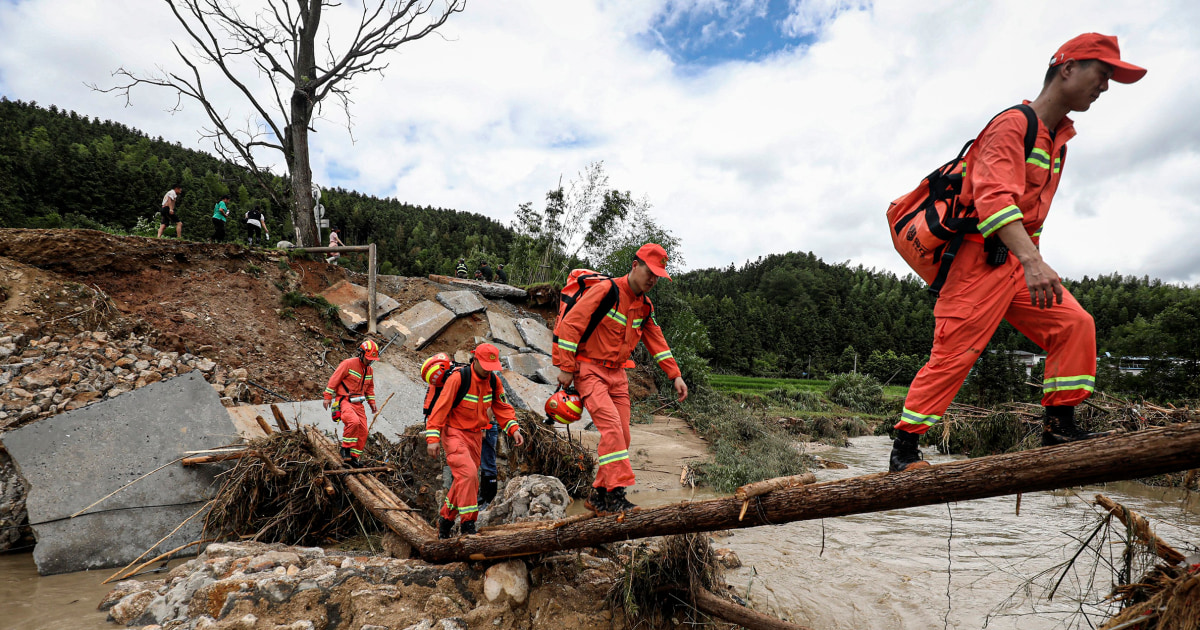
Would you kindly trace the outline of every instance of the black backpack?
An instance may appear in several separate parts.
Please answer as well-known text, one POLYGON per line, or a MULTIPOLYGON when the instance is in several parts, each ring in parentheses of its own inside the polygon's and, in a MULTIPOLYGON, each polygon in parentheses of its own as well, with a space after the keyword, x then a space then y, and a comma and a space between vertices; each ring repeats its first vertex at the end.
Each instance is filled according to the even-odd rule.
MULTIPOLYGON (((460 384, 450 408, 452 410, 457 407, 469 392, 471 382, 470 365, 454 362, 450 367, 442 381, 442 386, 430 386, 434 391, 433 396, 427 397, 430 402, 422 409, 426 419, 430 415, 445 388, 444 386, 450 375, 456 371, 460 373, 460 384)), ((493 371, 490 375, 490 385, 494 396, 498 390, 498 380, 496 375, 493 371)), ((501 396, 501 402, 507 402, 506 396, 501 396)))

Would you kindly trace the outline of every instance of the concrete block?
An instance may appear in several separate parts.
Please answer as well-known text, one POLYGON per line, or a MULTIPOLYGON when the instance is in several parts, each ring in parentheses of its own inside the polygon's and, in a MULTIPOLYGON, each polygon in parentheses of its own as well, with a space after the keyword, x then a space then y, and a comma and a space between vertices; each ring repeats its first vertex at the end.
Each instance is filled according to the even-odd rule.
POLYGON ((532 318, 523 318, 515 321, 514 323, 524 341, 524 345, 528 346, 538 352, 548 355, 552 354, 553 335, 551 331, 539 321, 532 318))
MULTIPOLYGON (((132 481, 182 456, 185 451, 213 448, 234 441, 234 427, 216 392, 197 371, 168 380, 154 383, 108 400, 41 420, 5 434, 2 441, 31 487, 27 503, 30 521, 35 523, 65 518, 132 481)), ((34 561, 42 575, 124 566, 194 513, 214 493, 220 466, 184 467, 173 463, 135 483, 76 518, 32 526, 38 541, 34 551, 34 561)), ((200 538, 203 516, 199 516, 158 546, 159 553, 200 538)))
POLYGON ((532 376, 530 378, 536 382, 552 385, 557 385, 558 381, 557 380, 560 370, 552 365, 550 365, 539 370, 532 376))
MULTIPOLYGON (((506 369, 499 373, 507 395, 510 401, 515 407, 531 411, 544 418, 544 408, 546 400, 554 393, 556 386, 539 384, 511 370, 506 369)), ((582 419, 571 426, 586 426, 591 422, 590 415, 585 409, 582 419)))
MULTIPOLYGON (((381 433, 392 441, 410 425, 424 425, 423 407, 426 385, 411 378, 393 366, 379 360, 372 365, 378 406, 382 406, 390 394, 394 396, 370 430, 381 433)), ((312 425, 329 434, 339 435, 344 425, 332 422, 329 411, 324 409, 322 399, 304 401, 276 403, 290 425, 294 428, 299 424, 312 425)), ((263 435, 254 418, 260 414, 275 428, 275 422, 269 405, 246 405, 231 408, 227 410, 242 437, 250 439, 263 435)), ((369 425, 373 418, 368 404, 366 408, 369 425)), ((313 396, 319 396, 321 392, 313 392, 313 396)))
POLYGON ((522 338, 512 319, 506 315, 493 311, 487 311, 487 315, 492 339, 494 341, 512 348, 518 348, 524 345, 522 338))
POLYGON ((530 353, 526 354, 512 354, 501 358, 501 362, 505 367, 528 378, 533 379, 539 370, 552 366, 551 359, 549 356, 537 353, 530 353))
MULTIPOLYGON (((368 293, 367 288, 342 280, 319 294, 332 304, 339 306, 339 316, 343 324, 350 330, 356 330, 366 325, 368 313, 368 293)), ((400 304, 396 300, 376 291, 377 312, 376 317, 377 323, 399 308, 400 304)))
POLYGON ((435 302, 426 300, 398 315, 393 315, 389 320, 409 331, 405 347, 411 350, 419 350, 431 342, 454 321, 455 315, 448 309, 435 302))
POLYGON ((455 317, 460 317, 471 314, 484 311, 487 307, 487 303, 472 291, 446 291, 436 294, 437 301, 454 313, 455 317))

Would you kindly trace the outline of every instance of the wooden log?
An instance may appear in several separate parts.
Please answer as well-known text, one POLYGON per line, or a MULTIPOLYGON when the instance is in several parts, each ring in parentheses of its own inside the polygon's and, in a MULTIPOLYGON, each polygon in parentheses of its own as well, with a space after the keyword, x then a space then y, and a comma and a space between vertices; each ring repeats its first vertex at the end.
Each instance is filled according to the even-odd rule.
MULTIPOLYGON (((343 480, 347 490, 374 516, 408 543, 415 549, 421 548, 437 537, 437 532, 420 518, 414 511, 376 479, 370 476, 346 475, 343 480)), ((329 469, 324 474, 345 468, 335 446, 323 435, 313 427, 307 427, 306 436, 315 454, 324 460, 329 469)))
POLYGON ((798 475, 777 478, 756 482, 739 487, 735 492, 735 497, 743 503, 737 520, 742 521, 749 507, 751 498, 763 495, 778 489, 816 483, 816 476, 811 472, 798 475))
POLYGON ((377 333, 377 301, 376 284, 377 274, 376 272, 377 252, 375 243, 369 243, 368 249, 368 333, 373 335, 377 333))
POLYGON ((1137 478, 1200 467, 1200 424, 1182 424, 1108 436, 1091 440, 1013 453, 945 463, 902 473, 884 473, 781 489, 757 498, 755 507, 739 522, 740 501, 733 497, 672 505, 585 520, 551 530, 540 529, 490 536, 464 537, 447 541, 432 540, 419 549, 423 558, 433 562, 477 560, 566 550, 637 538, 747 527, 882 511, 1137 478))
POLYGON ((356 468, 333 470, 328 470, 324 471, 324 474, 329 475, 340 475, 365 474, 383 472, 394 470, 391 466, 382 466, 378 467, 356 468))
POLYGON ((273 430, 267 422, 261 415, 256 415, 256 421, 264 433, 264 434, 268 436, 272 434, 273 430))
POLYGON ((428 276, 430 280, 438 283, 454 285, 477 291, 486 297, 503 298, 524 298, 528 295, 525 289, 506 284, 464 279, 434 274, 428 276))
POLYGON ((281 431, 286 432, 291 430, 282 412, 276 404, 271 404, 270 408, 275 419, 277 425, 281 431))
POLYGON ((182 459, 180 463, 184 466, 190 466, 239 459, 257 454, 251 450, 243 450, 233 452, 192 457, 182 459))
POLYGON ((806 627, 784 621, 774 617, 757 612, 724 599, 705 589, 697 588, 691 595, 692 601, 697 609, 706 614, 720 618, 751 630, 807 630, 806 627))
POLYGON ((320 247, 293 248, 289 250, 293 252, 310 253, 369 253, 370 245, 363 245, 359 246, 320 247))
POLYGON ((1155 535, 1151 529, 1148 521, 1136 511, 1131 510, 1101 494, 1096 494, 1095 502, 1117 518, 1139 538, 1155 551, 1158 556, 1170 565, 1176 565, 1185 560, 1185 555, 1175 549, 1155 535))

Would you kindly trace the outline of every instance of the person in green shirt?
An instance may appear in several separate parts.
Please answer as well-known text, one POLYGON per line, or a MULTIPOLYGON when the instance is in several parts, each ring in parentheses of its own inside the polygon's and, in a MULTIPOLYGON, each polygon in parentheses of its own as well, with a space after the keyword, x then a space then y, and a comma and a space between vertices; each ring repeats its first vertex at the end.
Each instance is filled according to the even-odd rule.
POLYGON ((214 226, 214 241, 222 243, 225 239, 225 224, 230 212, 226 204, 231 196, 225 193, 214 207, 214 212, 212 217, 212 221, 214 226))

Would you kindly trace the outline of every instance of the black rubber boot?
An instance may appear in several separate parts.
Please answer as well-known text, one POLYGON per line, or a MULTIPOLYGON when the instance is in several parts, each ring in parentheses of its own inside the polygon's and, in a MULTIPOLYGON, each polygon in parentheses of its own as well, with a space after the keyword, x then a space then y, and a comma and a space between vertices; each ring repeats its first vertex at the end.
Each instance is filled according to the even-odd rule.
POLYGON ((498 480, 494 477, 485 477, 481 480, 480 493, 478 499, 479 510, 485 510, 495 498, 498 491, 498 480))
POLYGON ((1074 414, 1075 408, 1070 406, 1045 406, 1045 412, 1042 439, 1042 446, 1050 446, 1096 438, 1112 434, 1112 432, 1099 432, 1093 433, 1080 430, 1075 423, 1074 414))
POLYGON ((451 536, 455 522, 452 520, 439 516, 438 525, 438 539, 449 539, 451 536))
POLYGON ((342 459, 343 463, 349 466, 354 465, 352 464, 353 458, 350 449, 346 447, 341 447, 340 452, 342 459))
POLYGON ((586 509, 598 515, 605 513, 607 509, 606 502, 607 492, 605 488, 597 487, 593 487, 592 492, 586 500, 584 504, 586 509))
POLYGON ((625 488, 619 487, 612 490, 607 491, 607 495, 605 500, 607 511, 612 514, 624 512, 637 508, 637 506, 629 501, 626 497, 625 492, 625 488))
POLYGON ((901 472, 929 466, 928 462, 924 460, 918 446, 921 435, 897 429, 890 457, 889 472, 901 472))
POLYGON ((476 533, 476 520, 471 520, 469 521, 464 521, 460 522, 460 536, 475 535, 476 533))

